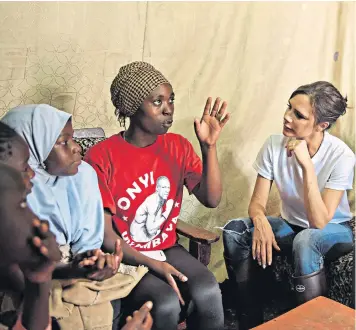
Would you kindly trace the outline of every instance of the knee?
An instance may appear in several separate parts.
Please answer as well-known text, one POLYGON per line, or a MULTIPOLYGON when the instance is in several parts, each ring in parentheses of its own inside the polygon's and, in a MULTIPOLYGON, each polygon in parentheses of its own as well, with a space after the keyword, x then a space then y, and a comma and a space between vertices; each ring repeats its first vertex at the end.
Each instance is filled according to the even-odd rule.
POLYGON ((155 320, 161 320, 166 322, 167 328, 168 329, 172 328, 169 326, 171 323, 176 325, 178 323, 179 315, 181 310, 179 300, 177 295, 175 291, 169 287, 167 290, 163 290, 159 291, 155 297, 153 297, 153 304, 152 315, 155 320))
POLYGON ((296 235, 293 241, 293 254, 297 254, 302 252, 303 251, 309 251, 315 247, 316 247, 319 238, 321 234, 321 230, 319 229, 305 229, 296 235))
POLYGON ((200 311, 206 309, 210 311, 211 307, 218 308, 222 305, 222 296, 220 288, 218 283, 216 279, 212 273, 207 270, 206 273, 199 277, 198 283, 192 286, 191 291, 191 297, 193 302, 200 311))
POLYGON ((248 248, 247 239, 246 235, 251 233, 250 226, 251 219, 235 219, 227 223, 223 228, 223 239, 224 249, 227 255, 230 256, 234 254, 234 251, 248 248))

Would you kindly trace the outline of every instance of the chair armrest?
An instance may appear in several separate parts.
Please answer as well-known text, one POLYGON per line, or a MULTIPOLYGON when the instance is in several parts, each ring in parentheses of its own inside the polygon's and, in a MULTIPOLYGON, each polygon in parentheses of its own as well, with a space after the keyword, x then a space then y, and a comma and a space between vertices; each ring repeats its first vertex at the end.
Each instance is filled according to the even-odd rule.
POLYGON ((177 233, 182 235, 196 242, 204 244, 210 244, 215 242, 219 240, 220 236, 219 235, 205 229, 187 223, 181 220, 178 220, 177 225, 177 230, 176 228, 177 233))

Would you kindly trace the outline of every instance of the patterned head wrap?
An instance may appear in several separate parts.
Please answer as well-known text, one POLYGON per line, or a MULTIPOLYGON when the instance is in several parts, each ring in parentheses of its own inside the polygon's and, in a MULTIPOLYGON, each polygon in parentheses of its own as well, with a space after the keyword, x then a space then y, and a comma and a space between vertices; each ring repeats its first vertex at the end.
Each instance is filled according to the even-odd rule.
POLYGON ((110 89, 112 102, 116 109, 115 112, 116 116, 121 117, 129 117, 133 116, 147 96, 155 89, 162 84, 169 82, 163 75, 150 64, 145 62, 133 62, 121 67, 118 74, 113 81, 110 89))

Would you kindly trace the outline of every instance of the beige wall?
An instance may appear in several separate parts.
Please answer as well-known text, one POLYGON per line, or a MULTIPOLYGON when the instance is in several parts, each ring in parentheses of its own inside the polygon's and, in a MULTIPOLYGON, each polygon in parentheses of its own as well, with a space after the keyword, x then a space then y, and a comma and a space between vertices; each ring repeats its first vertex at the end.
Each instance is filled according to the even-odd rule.
MULTIPOLYGON (((176 93, 176 109, 175 122, 172 130, 188 137, 199 151, 193 128, 193 117, 201 114, 207 96, 220 96, 228 102, 232 117, 220 139, 219 154, 224 183, 224 194, 220 206, 213 210, 201 207, 195 198, 186 196, 181 215, 187 221, 209 228, 223 225, 227 219, 245 215, 256 175, 251 166, 260 147, 269 134, 281 132, 282 118, 289 95, 299 85, 319 80, 331 80, 349 99, 350 109, 333 130, 334 134, 342 137, 354 150, 355 94, 355 3, 349 2, 227 2, 105 2, 1 2, 0 7, 0 117, 10 108, 22 103, 48 103, 73 114, 76 128, 102 126, 109 136, 120 129, 115 120, 109 94, 109 86, 120 66, 134 60, 144 60, 152 63, 171 80, 176 93)), ((222 243, 215 244, 210 267, 220 281, 225 277, 222 256, 222 243)), ((271 204, 271 212, 277 212, 278 200, 274 197, 271 204)))

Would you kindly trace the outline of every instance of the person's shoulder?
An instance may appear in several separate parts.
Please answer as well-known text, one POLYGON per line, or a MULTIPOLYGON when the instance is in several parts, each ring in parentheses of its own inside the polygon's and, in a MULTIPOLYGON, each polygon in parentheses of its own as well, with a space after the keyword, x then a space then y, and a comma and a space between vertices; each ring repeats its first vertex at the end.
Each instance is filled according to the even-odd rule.
POLYGON ((273 134, 269 136, 270 141, 274 144, 280 144, 286 142, 287 139, 289 139, 282 134, 273 134))
POLYGON ((76 174, 84 177, 93 176, 97 177, 96 176, 96 173, 94 169, 90 164, 85 161, 82 160, 82 161, 78 168, 78 173, 76 174))
POLYGON ((327 147, 331 149, 336 157, 344 157, 351 158, 355 159, 355 154, 347 144, 339 138, 327 132, 325 132, 325 138, 328 145, 327 147))
POLYGON ((177 141, 183 141, 187 140, 186 138, 181 135, 176 133, 170 133, 172 132, 168 133, 167 133, 163 135, 163 137, 166 141, 170 142, 177 141))
POLYGON ((266 138, 264 146, 266 148, 271 148, 274 150, 280 149, 280 148, 284 147, 286 143, 288 138, 281 134, 272 134, 266 138))
POLYGON ((103 160, 108 158, 112 158, 112 155, 114 155, 118 153, 122 148, 120 147, 121 143, 121 139, 122 140, 118 134, 116 134, 104 140, 99 142, 94 145, 90 147, 84 156, 84 159, 88 161, 89 163, 97 161, 100 159, 103 160))
POLYGON ((120 140, 119 135, 120 134, 115 134, 97 143, 90 148, 91 151, 99 152, 113 145, 114 145, 118 144, 120 140))

